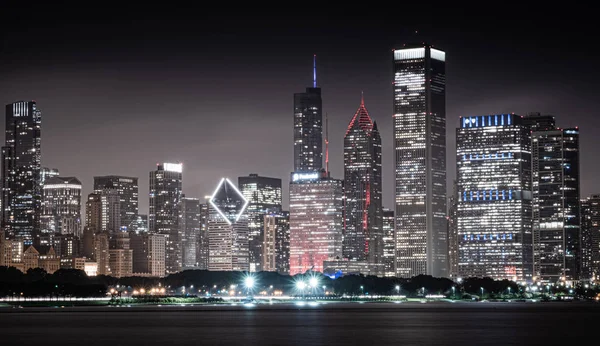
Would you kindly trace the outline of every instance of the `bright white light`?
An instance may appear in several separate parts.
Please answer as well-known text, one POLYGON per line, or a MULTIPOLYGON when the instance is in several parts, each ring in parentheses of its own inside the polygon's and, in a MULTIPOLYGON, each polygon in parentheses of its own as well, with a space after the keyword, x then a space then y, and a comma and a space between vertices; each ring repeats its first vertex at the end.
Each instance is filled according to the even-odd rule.
POLYGON ((304 290, 306 287, 306 283, 303 281, 299 281, 296 283, 296 287, 300 290, 304 290))
POLYGON ((316 277, 312 277, 311 279, 310 277, 309 283, 312 288, 314 288, 318 286, 318 279, 316 277))
POLYGON ((316 302, 309 302, 308 305, 314 307, 314 306, 318 306, 318 303, 316 302))
POLYGON ((163 167, 164 171, 176 172, 177 173, 182 173, 182 164, 180 163, 177 164, 173 163, 163 163, 163 167))
POLYGON ((319 177, 319 173, 317 172, 313 173, 294 173, 292 176, 292 181, 305 180, 309 180, 318 179, 319 177))
POLYGON ((227 182, 236 192, 240 196, 244 202, 244 204, 239 213, 236 215, 235 222, 237 222, 246 209, 249 203, 249 200, 245 198, 241 192, 237 188, 234 184, 232 184, 230 180, 226 178, 222 178, 209 200, 209 202, 218 213, 225 219, 227 223, 231 225, 232 223, 223 213, 214 202, 214 198, 221 187, 223 183, 227 182))
POLYGON ((298 306, 304 306, 305 304, 305 302, 301 301, 294 303, 298 306))
POLYGON ((252 289, 254 287, 255 283, 255 279, 251 276, 247 276, 244 280, 244 284, 246 288, 252 289))

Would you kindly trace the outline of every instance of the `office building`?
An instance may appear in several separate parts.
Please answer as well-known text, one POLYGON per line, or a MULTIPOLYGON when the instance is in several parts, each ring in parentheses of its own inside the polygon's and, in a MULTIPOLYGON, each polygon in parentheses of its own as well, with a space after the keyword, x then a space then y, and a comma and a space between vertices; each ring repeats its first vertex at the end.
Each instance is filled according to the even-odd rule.
POLYGON ((396 276, 395 269, 395 253, 396 245, 395 240, 394 215, 394 211, 389 209, 384 208, 382 212, 382 218, 383 240, 383 266, 384 270, 383 272, 383 276, 388 277, 392 277, 396 276))
POLYGON ((196 259, 197 251, 198 239, 200 235, 201 226, 200 219, 200 199, 187 197, 183 196, 181 200, 180 222, 181 234, 183 235, 182 244, 182 251, 183 269, 195 268, 197 265, 197 257, 196 259))
POLYGON ((95 259, 97 263, 97 275, 111 275, 110 260, 110 250, 109 245, 110 235, 106 232, 101 232, 94 235, 94 251, 95 259))
POLYGON ((290 237, 289 220, 289 212, 282 211, 264 215, 264 240, 262 249, 263 251, 262 261, 263 259, 262 270, 267 271, 277 272, 281 274, 289 274, 290 237))
POLYGON ((130 177, 110 175, 108 176, 98 176, 94 177, 94 191, 100 191, 106 189, 116 190, 119 200, 120 222, 119 231, 134 231, 136 230, 138 214, 138 177, 130 177))
POLYGON ((344 169, 345 213, 343 248, 343 257, 352 260, 367 261, 371 263, 383 263, 384 250, 382 222, 382 155, 381 138, 376 124, 371 118, 365 106, 363 96, 359 107, 349 123, 344 139, 344 169))
POLYGON ((165 249, 166 239, 164 235, 156 234, 140 233, 130 232, 130 248, 133 250, 132 265, 133 276, 142 276, 163 277, 165 274, 165 249))
POLYGON ((5 122, 5 144, 2 148, 2 217, 0 225, 6 232, 9 238, 22 240, 29 245, 38 242, 40 227, 41 203, 42 198, 40 174, 41 166, 41 111, 37 108, 36 101, 20 101, 6 105, 5 122))
POLYGON ((163 234, 166 238, 165 264, 167 274, 175 273, 182 270, 182 236, 178 225, 179 217, 180 205, 182 194, 182 163, 164 163, 157 165, 157 170, 150 172, 149 215, 148 214, 149 228, 149 232, 153 234, 163 234))
POLYGON ((56 255, 63 259, 68 259, 70 262, 74 257, 79 257, 80 251, 80 245, 79 238, 72 234, 58 234, 54 236, 53 241, 51 246, 54 248, 56 255))
POLYGON ((76 177, 62 177, 54 176, 46 179, 43 188, 42 213, 46 222, 42 225, 42 233, 59 234, 71 234, 81 238, 81 194, 82 184, 76 177))
POLYGON ((294 172, 307 172, 320 171, 322 167, 322 157, 323 153, 322 146, 323 142, 322 133, 323 128, 322 117, 322 109, 321 88, 317 87, 316 70, 316 56, 313 65, 313 83, 312 87, 307 87, 305 93, 294 93, 294 172))
POLYGON ((131 228, 137 233, 147 233, 148 231, 148 215, 142 214, 138 214, 137 218, 135 222, 135 226, 131 228))
POLYGON ((240 191, 249 202, 246 212, 248 219, 248 228, 250 265, 250 271, 255 272, 262 271, 262 261, 264 237, 264 216, 269 213, 273 213, 280 212, 282 207, 282 194, 281 179, 258 176, 258 174, 251 174, 248 176, 238 178, 238 186, 240 191))
POLYGON ((595 280, 600 278, 600 195, 593 195, 582 200, 580 209, 581 219, 581 239, 582 243, 581 268, 580 280, 595 280))
POLYGON ((457 207, 456 224, 458 236, 458 276, 463 277, 489 277, 497 280, 504 279, 522 282, 531 281, 533 274, 531 155, 530 127, 522 125, 522 117, 512 114, 460 117, 460 127, 456 132, 457 164, 457 207))
POLYGON ((569 129, 558 129, 532 132, 531 137, 532 144, 533 208, 534 268, 534 276, 536 280, 555 283, 564 280, 571 281, 580 279, 581 249, 580 209, 579 136, 579 131, 576 127, 569 129))
POLYGON ((427 274, 439 277, 448 276, 446 212, 446 165, 445 88, 445 52, 428 45, 410 45, 393 51, 394 132, 395 166, 396 267, 397 277, 410 277, 421 274, 427 274))
POLYGON ((530 112, 523 116, 522 125, 529 128, 532 132, 537 131, 547 131, 556 129, 555 117, 551 115, 543 115, 539 112, 530 112))
POLYGON ((214 271, 249 271, 249 262, 248 221, 246 211, 249 202, 229 179, 223 178, 220 182, 209 200, 209 214, 208 225, 209 247, 209 270, 214 271))
POLYGON ((341 180, 331 178, 326 171, 309 173, 292 173, 290 189, 290 275, 295 275, 310 270, 323 272, 323 261, 342 257, 343 220, 343 184, 341 180))
POLYGON ((116 189, 103 189, 90 194, 88 196, 86 203, 86 229, 89 229, 92 233, 105 232, 112 234, 118 233, 120 228, 120 204, 118 195, 116 189))

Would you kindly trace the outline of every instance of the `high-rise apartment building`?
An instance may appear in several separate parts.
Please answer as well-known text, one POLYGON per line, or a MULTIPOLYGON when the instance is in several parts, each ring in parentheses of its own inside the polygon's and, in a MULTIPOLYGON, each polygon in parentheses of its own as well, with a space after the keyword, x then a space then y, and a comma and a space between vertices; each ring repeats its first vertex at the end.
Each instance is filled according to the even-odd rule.
POLYGON ((580 213, 581 215, 581 243, 582 241, 581 270, 580 279, 585 280, 596 279, 600 278, 600 195, 593 195, 581 201, 580 213))
POLYGON ((107 232, 110 234, 118 233, 120 228, 120 206, 118 194, 115 189, 105 189, 89 194, 86 203, 86 230, 90 230, 93 234, 100 232, 107 232))
POLYGON ((342 255, 343 223, 343 181, 336 179, 330 178, 326 172, 292 173, 290 188, 290 276, 311 270, 324 272, 323 262, 332 259, 340 259, 342 255))
POLYGON ((364 98, 361 98, 360 106, 350 121, 344 139, 344 170, 345 214, 343 248, 343 257, 353 260, 366 260, 370 263, 383 263, 383 255, 384 249, 382 223, 382 155, 381 138, 375 122, 371 119, 364 103, 364 98))
POLYGON ((200 212, 201 212, 199 199, 187 197, 183 196, 181 200, 180 222, 181 234, 183 235, 182 244, 182 251, 183 269, 197 267, 197 247, 201 229, 200 216, 200 212))
POLYGON ((323 152, 322 147, 323 142, 322 133, 323 128, 322 117, 322 107, 321 88, 317 87, 316 70, 316 59, 313 62, 313 87, 307 87, 305 93, 294 93, 294 172, 306 172, 319 171, 322 167, 323 152))
POLYGON ((138 214, 138 177, 130 177, 110 175, 108 176, 98 176, 94 177, 94 191, 100 191, 106 189, 116 190, 119 199, 120 219, 119 231, 134 231, 136 230, 138 214))
POLYGON ((62 177, 54 176, 46 179, 43 188, 42 210, 43 220, 47 220, 42 225, 42 233, 61 234, 71 234, 81 238, 81 194, 82 184, 76 177, 62 177))
POLYGON ((5 122, 5 144, 2 148, 2 211, 0 227, 4 228, 9 238, 19 239, 28 244, 37 243, 40 229, 41 202, 42 198, 40 174, 41 166, 41 111, 37 108, 36 101, 20 101, 6 105, 5 122))
POLYGON ((97 263, 97 275, 111 275, 110 260, 110 246, 109 248, 110 235, 106 232, 99 232, 94 237, 94 250, 95 260, 97 263))
POLYGON ((579 131, 576 127, 569 129, 558 129, 532 132, 531 137, 532 144, 533 212, 534 276, 536 280, 555 283, 564 280, 572 281, 580 278, 581 251, 580 206, 579 137, 579 131))
POLYGON ((394 215, 394 211, 389 209, 384 208, 382 212, 383 245, 383 259, 384 269, 383 276, 389 277, 393 277, 396 275, 395 268, 395 253, 396 245, 395 240, 394 215))
POLYGON ((445 52, 428 45, 412 45, 393 50, 394 132, 395 166, 396 267, 397 276, 410 277, 421 274, 427 274, 439 277, 448 276, 447 249, 446 204, 446 169, 445 52))
POLYGON ((263 261, 262 270, 277 272, 281 274, 289 274, 289 268, 290 233, 289 224, 289 212, 281 211, 264 215, 264 240, 262 249, 263 253, 262 259, 263 261))
POLYGON ((246 212, 248 218, 249 258, 250 271, 255 272, 262 271, 262 261, 264 237, 264 216, 269 213, 273 213, 280 212, 282 208, 282 190, 281 179, 275 178, 263 177, 256 174, 251 174, 248 176, 238 178, 238 186, 240 191, 249 202, 246 212))
POLYGON ((165 163, 157 165, 157 170, 150 172, 149 214, 148 218, 149 224, 149 232, 155 234, 163 234, 166 238, 166 261, 165 265, 167 274, 175 273, 181 271, 182 267, 182 235, 178 226, 180 206, 182 194, 182 164, 178 163, 165 163))
POLYGON ((209 270, 214 271, 249 271, 248 228, 248 221, 246 211, 249 202, 229 179, 223 178, 218 185, 215 191, 209 200, 209 214, 208 225, 209 247, 209 270))
POLYGON ((129 234, 125 232, 120 232, 113 235, 109 241, 109 265, 111 273, 111 276, 119 278, 120 277, 127 277, 132 276, 133 270, 133 251, 130 247, 130 241, 129 234))
POLYGON ((531 280, 533 275, 532 208, 531 144, 529 126, 522 125, 522 117, 512 114, 460 117, 460 127, 456 132, 457 164, 457 210, 456 222, 459 254, 458 273, 460 277, 490 277, 494 279, 507 279, 522 282, 531 280))

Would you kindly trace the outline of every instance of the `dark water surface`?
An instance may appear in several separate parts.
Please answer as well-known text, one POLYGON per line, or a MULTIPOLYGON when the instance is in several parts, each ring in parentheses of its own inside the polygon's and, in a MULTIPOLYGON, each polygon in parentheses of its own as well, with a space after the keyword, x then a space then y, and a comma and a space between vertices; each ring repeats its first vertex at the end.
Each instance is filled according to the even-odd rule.
POLYGON ((290 304, 245 306, 204 306, 118 307, 104 308, 96 307, 0 309, 0 345, 78 345, 82 346, 143 345, 296 345, 308 346, 317 345, 570 345, 598 334, 600 327, 600 303, 404 303, 400 304, 382 303, 359 304, 355 303, 331 303, 326 305, 298 307, 290 304))

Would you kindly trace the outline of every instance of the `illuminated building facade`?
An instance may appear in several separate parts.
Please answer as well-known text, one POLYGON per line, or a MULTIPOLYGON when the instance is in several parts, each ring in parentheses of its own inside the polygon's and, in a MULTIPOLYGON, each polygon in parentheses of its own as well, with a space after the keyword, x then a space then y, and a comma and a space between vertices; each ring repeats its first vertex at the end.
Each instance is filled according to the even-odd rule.
POLYGON ((105 189, 112 189, 116 190, 119 199, 120 227, 119 231, 134 231, 136 230, 138 214, 138 177, 128 177, 122 176, 110 175, 108 176, 98 176, 94 177, 94 190, 99 191, 105 189))
POLYGON ((578 128, 532 131, 531 138, 532 143, 533 209, 534 268, 535 279, 544 282, 557 282, 561 280, 580 280, 581 249, 580 208, 579 133, 578 128))
POLYGON ((40 171, 40 183, 42 187, 43 187, 45 180, 51 177, 59 176, 59 170, 55 168, 42 167, 40 171))
POLYGON ((581 201, 580 207, 581 217, 582 248, 581 269, 582 271, 580 277, 583 280, 597 279, 600 278, 600 195, 593 195, 581 201))
POLYGON ((178 224, 179 220, 180 206, 182 194, 182 163, 164 163, 157 165, 157 170, 150 172, 149 213, 149 232, 153 234, 163 234, 166 238, 165 263, 166 273, 169 274, 181 271, 182 267, 182 235, 178 224))
POLYGON ((200 234, 201 225, 200 220, 200 199, 187 197, 183 196, 181 200, 180 225, 182 236, 183 234, 182 247, 183 269, 195 268, 197 265, 197 261, 196 257, 197 251, 196 247, 198 243, 198 238, 200 234))
POLYGON ((393 50, 394 79, 393 83, 394 97, 395 190, 396 244, 396 271, 398 277, 410 277, 422 274, 444 277, 448 276, 446 210, 446 173, 445 52, 428 45, 415 45, 393 50))
POLYGON ((322 157, 323 153, 322 146, 323 141, 322 134, 323 127, 322 118, 322 109, 321 88, 317 87, 316 72, 316 66, 314 62, 313 67, 313 86, 306 88, 306 93, 294 93, 294 172, 304 172, 319 171, 322 167, 322 157))
POLYGON ((309 173, 293 173, 290 185, 290 276, 311 270, 323 272, 323 262, 330 259, 342 258, 343 220, 343 181, 336 179, 330 178, 325 171, 309 173))
POLYGON ((448 214, 447 218, 448 236, 448 249, 449 271, 449 277, 452 279, 458 278, 458 271, 459 253, 458 238, 457 221, 456 223, 458 201, 457 198, 458 193, 457 190, 457 183, 455 179, 453 183, 453 194, 448 199, 448 214))
POLYGON ((133 252, 132 257, 132 270, 134 276, 138 275, 142 276, 163 277, 165 274, 165 248, 166 240, 165 236, 160 234, 138 233, 130 232, 130 247, 133 252))
POLYGON ((41 165, 41 111, 37 108, 36 101, 21 101, 6 105, 5 122, 5 144, 2 148, 2 215, 1 226, 6 231, 8 238, 22 240, 27 244, 37 243, 39 235, 42 196, 40 175, 41 165))
POLYGON ((209 254, 209 240, 208 227, 209 211, 209 207, 208 203, 204 203, 200 205, 200 232, 198 238, 198 242, 196 246, 196 255, 197 269, 204 270, 208 270, 209 254))
POLYGON ((263 262, 262 271, 270 271, 277 272, 281 274, 289 274, 289 268, 290 242, 289 213, 282 210, 282 212, 271 213, 264 215, 264 231, 263 254, 262 258, 263 262))
POLYGON ((352 260, 367 261, 371 263, 383 263, 383 253, 384 249, 382 223, 382 163, 381 139, 377 126, 370 117, 364 103, 364 98, 361 98, 360 106, 350 121, 344 139, 345 220, 344 224, 343 257, 352 260))
POLYGON ((395 270, 395 239, 394 235, 395 231, 394 224, 394 211, 389 209, 383 209, 382 214, 383 244, 384 242, 383 255, 383 259, 384 269, 383 276, 389 277, 393 277, 396 275, 395 270))
POLYGON ((41 229, 42 233, 61 234, 71 234, 81 238, 81 194, 82 184, 76 177, 62 177, 54 176, 46 179, 43 188, 42 215, 42 219, 46 221, 42 223, 41 229))
POLYGON ((249 202, 231 181, 224 177, 220 182, 215 191, 209 200, 209 214, 208 225, 209 247, 209 270, 214 271, 249 271, 248 226, 248 220, 246 210, 249 202))
POLYGON ((262 270, 262 262, 264 235, 264 216, 269 213, 280 212, 282 207, 282 194, 281 179, 257 176, 257 174, 250 174, 248 177, 238 177, 238 186, 241 192, 249 202, 246 212, 248 220, 248 227, 250 266, 250 272, 257 272, 262 270))
POLYGON ((512 114, 460 117, 460 127, 456 132, 457 164, 457 200, 456 223, 458 238, 458 276, 463 277, 490 277, 497 280, 504 279, 519 281, 531 281, 533 273, 531 155, 530 127, 522 125, 522 117, 512 114))

